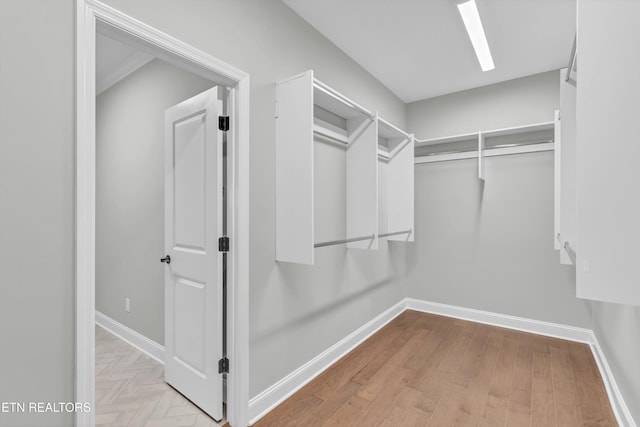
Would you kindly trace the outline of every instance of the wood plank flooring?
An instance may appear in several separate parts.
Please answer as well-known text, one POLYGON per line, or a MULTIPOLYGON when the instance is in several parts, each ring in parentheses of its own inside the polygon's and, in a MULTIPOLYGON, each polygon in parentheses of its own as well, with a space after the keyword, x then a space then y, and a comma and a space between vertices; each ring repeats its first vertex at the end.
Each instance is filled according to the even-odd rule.
POLYGON ((171 387, 164 382, 164 371, 162 365, 97 325, 96 327, 96 425, 100 427, 186 427, 190 426, 205 427, 221 426, 225 423, 217 423, 171 387))
POLYGON ((617 426, 599 371, 587 345, 413 311, 406 311, 254 425, 254 427, 279 426, 421 426, 534 426, 617 426))

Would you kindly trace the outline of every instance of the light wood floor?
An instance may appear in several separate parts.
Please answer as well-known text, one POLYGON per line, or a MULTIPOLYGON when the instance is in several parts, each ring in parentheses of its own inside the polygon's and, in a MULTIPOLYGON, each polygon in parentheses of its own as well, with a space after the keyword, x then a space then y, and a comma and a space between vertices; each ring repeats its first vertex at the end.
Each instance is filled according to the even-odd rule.
POLYGON ((102 427, 110 426, 145 427, 169 427, 188 426, 209 427, 221 425, 213 420, 179 393, 165 383, 163 379, 163 366, 117 337, 96 325, 96 425, 102 427))
POLYGON ((617 425, 595 362, 587 345, 407 310, 385 327, 254 425, 254 427, 277 426, 437 426, 607 426, 617 425))

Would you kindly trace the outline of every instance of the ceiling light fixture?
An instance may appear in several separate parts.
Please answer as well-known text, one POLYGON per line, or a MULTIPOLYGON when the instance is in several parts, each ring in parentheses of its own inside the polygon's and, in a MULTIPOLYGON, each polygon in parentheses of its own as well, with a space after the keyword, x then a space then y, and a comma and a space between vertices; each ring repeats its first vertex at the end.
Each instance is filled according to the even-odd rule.
POLYGON ((478 11, 475 0, 470 0, 457 5, 460 14, 462 18, 468 34, 473 46, 482 70, 485 71, 493 70, 495 67, 478 11))

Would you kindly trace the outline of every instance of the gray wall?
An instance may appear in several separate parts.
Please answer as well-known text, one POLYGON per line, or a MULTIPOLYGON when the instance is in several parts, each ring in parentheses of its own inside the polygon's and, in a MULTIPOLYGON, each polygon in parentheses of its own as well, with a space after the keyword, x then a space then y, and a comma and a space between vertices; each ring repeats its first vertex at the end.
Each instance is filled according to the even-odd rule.
MULTIPOLYGON (((464 160, 416 165, 415 176, 416 241, 410 255, 412 266, 409 279, 405 283, 406 296, 465 307, 583 327, 590 327, 588 304, 575 298, 575 269, 559 264, 559 256, 553 247, 553 153, 545 152, 486 158, 486 179, 484 183, 477 178, 477 160, 464 160)), ((408 126, 419 138, 429 138, 554 120, 554 110, 559 108, 558 72, 549 72, 516 80, 412 103, 407 106, 408 126)))
MULTIPOLYGON (((628 24, 629 20, 636 18, 640 12, 640 3, 624 1, 606 2, 591 0, 580 0, 578 10, 580 49, 579 84, 577 90, 577 169, 578 229, 579 244, 577 251, 579 261, 590 259, 591 274, 579 271, 580 290, 583 294, 599 295, 611 301, 638 302, 639 288, 637 263, 639 227, 637 222, 638 204, 637 190, 627 193, 628 183, 635 187, 638 179, 637 159, 638 155, 637 126, 638 105, 629 94, 638 92, 637 74, 640 64, 637 55, 627 56, 627 47, 639 43, 637 26, 628 24), (624 67, 617 73, 600 65, 609 64, 624 61, 624 67), (608 273, 598 277, 596 270, 608 273)), ((592 326, 635 422, 640 424, 640 307, 612 303, 592 302, 592 326)))
MULTIPOLYGON (((405 105, 394 95, 281 2, 277 0, 200 1, 108 0, 109 4, 251 74, 251 92, 250 253, 251 259, 250 282, 250 395, 254 396, 308 361, 401 299, 401 289, 396 279, 405 272, 403 248, 367 253, 348 252, 341 246, 316 250, 316 266, 309 267, 275 262, 275 129, 274 112, 275 82, 312 68, 319 79, 370 109, 377 110, 392 123, 405 127, 405 105)), ((327 163, 340 161, 340 153, 327 152, 321 167, 327 171, 320 179, 329 188, 337 187, 338 176, 333 176, 327 163)), ((341 193, 329 193, 326 199, 316 201, 326 205, 343 203, 341 193)), ((339 232, 342 226, 339 220, 331 232, 339 232)))
MULTIPOLYGON (((0 9, 0 144, 0 263, 3 273, 0 283, 0 334, 2 341, 0 356, 0 402, 73 401, 74 355, 74 48, 74 0, 47 1, 24 0, 20 1, 2 1, 0 9)), ((72 425, 72 414, 19 414, 0 413, 0 426, 51 426, 72 425)))
MULTIPOLYGON (((577 299, 575 295, 575 267, 559 265, 558 253, 553 248, 553 156, 550 152, 486 158, 486 180, 484 186, 477 180, 477 161, 467 160, 416 165, 416 242, 410 254, 412 274, 403 284, 406 296, 461 306, 594 329, 628 407, 636 420, 640 419, 640 371, 636 368, 640 355, 640 308, 636 307, 577 299)), ((552 120, 559 103, 558 73, 551 72, 409 104, 407 108, 408 128, 421 139, 552 120)))
POLYGON ((559 108, 559 79, 557 70, 518 79, 407 104, 407 119, 408 129, 416 134, 416 138, 425 139, 507 127, 552 121, 554 110, 559 108))
POLYGON ((640 361, 640 307, 636 307, 611 303, 591 302, 592 318, 592 327, 605 354, 606 359, 611 369, 627 405, 636 423, 640 423, 640 369, 638 369, 638 361, 640 361))
POLYGON ((96 304, 97 310, 160 344, 164 344, 164 266, 157 261, 164 255, 164 114, 166 109, 213 86, 212 82, 158 60, 153 60, 99 95, 96 102, 96 304), (124 302, 126 297, 130 298, 130 313, 126 313, 124 302))
MULTIPOLYGON (((209 1, 108 0, 110 4, 252 74, 251 164, 251 396, 256 394, 398 300, 403 294, 430 297, 429 287, 443 285, 419 280, 418 267, 403 289, 396 281, 406 274, 407 251, 399 245, 372 255, 335 248, 319 251, 315 267, 277 265, 274 261, 274 135, 273 104, 275 81, 313 67, 321 79, 400 126, 404 126, 404 104, 367 73, 277 0, 209 1)), ((5 267, 0 293, 1 331, 3 339, 0 401, 73 401, 74 364, 73 245, 74 209, 74 0, 24 0, 17 2, 3 2, 0 17, 0 128, 3 132, 0 166, 0 252, 0 264, 5 267)), ((498 127, 550 120, 558 95, 549 95, 548 107, 533 111, 528 103, 543 93, 535 90, 507 105, 490 102, 492 88, 468 92, 468 101, 484 119, 475 119, 469 110, 449 108, 446 122, 433 106, 439 99, 407 106, 408 128, 423 138, 473 130, 479 126, 498 127), (420 109, 436 114, 427 119, 420 109), (517 117, 516 111, 532 113, 517 117)), ((637 419, 639 402, 637 361, 640 356, 638 337, 639 312, 637 308, 593 303, 594 327, 637 419)), ((536 201, 551 200, 551 181, 535 182, 534 166, 551 163, 550 156, 540 155, 523 156, 521 163, 531 158, 531 169, 513 171, 536 201)), ((0 425, 23 426, 72 424, 72 416, 63 414, 0 415, 0 425)), ((514 250, 537 253, 552 232, 550 219, 533 221, 539 236, 522 249, 519 239, 514 250)), ((573 281, 564 270, 554 273, 553 256, 544 254, 541 261, 562 289, 555 293, 561 301, 573 281)), ((568 323, 587 327, 588 311, 580 301, 566 300, 568 323)), ((416 181, 417 219, 426 213, 420 194, 426 183, 416 181)), ((491 174, 506 174, 512 162, 505 156, 502 166, 488 163, 491 174)), ((502 307, 497 293, 494 300, 473 300, 476 308, 502 307)), ((418 264, 427 252, 416 243, 409 261, 418 264)), ((431 166, 435 174, 444 165, 420 166, 416 174, 429 176, 431 166)), ((467 181, 456 184, 470 188, 477 184, 467 165, 467 181)), ((498 260, 490 266, 516 271, 516 267, 498 260)), ((511 313, 533 317, 517 303, 511 313)), ((566 315, 555 313, 539 317, 559 321, 566 315)), ((465 94, 452 95, 461 101, 449 103, 463 108, 465 94)), ((418 219, 415 230, 420 233, 429 225, 418 219)), ((459 297, 450 294, 444 302, 454 303, 459 297)), ((537 209, 550 212, 547 204, 537 209)), ((441 97, 443 109, 449 98, 441 97)), ((498 84, 498 92, 509 90, 498 84)))

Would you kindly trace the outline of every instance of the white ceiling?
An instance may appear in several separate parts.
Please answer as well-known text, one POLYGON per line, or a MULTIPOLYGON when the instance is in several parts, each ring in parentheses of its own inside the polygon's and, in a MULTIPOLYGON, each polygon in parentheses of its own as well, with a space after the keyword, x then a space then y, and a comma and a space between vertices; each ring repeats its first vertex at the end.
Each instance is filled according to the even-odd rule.
POLYGON ((380 81, 406 103, 556 69, 566 67, 576 28, 576 0, 476 0, 479 11, 496 67, 494 71, 482 72, 458 11, 456 0, 283 0, 286 4, 380 81))

